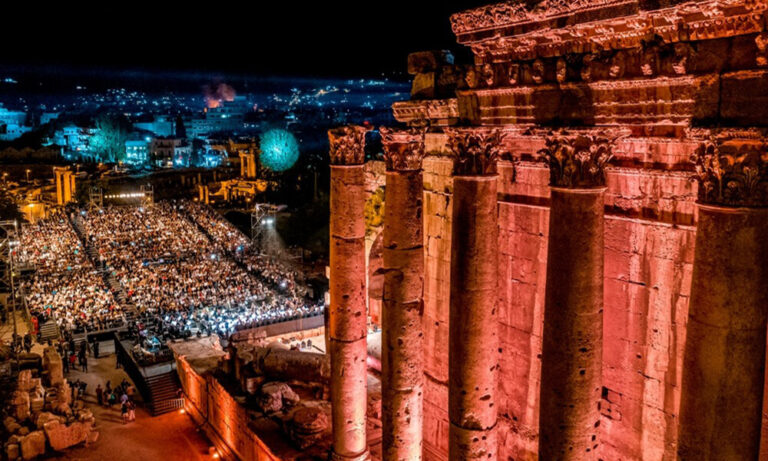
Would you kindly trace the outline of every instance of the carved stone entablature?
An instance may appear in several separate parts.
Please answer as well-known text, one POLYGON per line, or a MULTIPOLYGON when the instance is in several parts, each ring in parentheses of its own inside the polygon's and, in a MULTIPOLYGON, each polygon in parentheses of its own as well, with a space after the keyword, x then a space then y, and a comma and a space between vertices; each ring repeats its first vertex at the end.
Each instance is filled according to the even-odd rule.
POLYGON ((332 165, 362 165, 365 160, 365 155, 364 151, 365 145, 365 136, 368 128, 356 125, 348 125, 328 130, 330 149, 330 160, 332 165))
POLYGON ((647 11, 640 9, 635 1, 602 1, 592 2, 584 0, 573 2, 511 2, 479 8, 456 14, 452 18, 452 25, 459 42, 470 46, 478 59, 483 60, 489 57, 495 62, 526 60, 596 52, 640 48, 645 43, 657 40, 666 44, 723 38, 764 32, 768 2, 761 0, 740 1, 732 0, 693 1, 676 7, 647 11), (554 21, 556 17, 569 14, 569 21, 554 21))
POLYGON ((454 124, 458 121, 459 115, 458 103, 456 98, 449 99, 408 101, 395 102, 392 107, 394 117, 398 122, 405 123, 411 126, 422 126, 426 124, 438 126, 444 126, 454 124))
POLYGON ((504 149, 503 145, 504 135, 499 129, 479 128, 458 128, 444 130, 448 136, 448 147, 453 154, 454 164, 453 175, 468 176, 488 176, 497 174, 497 162, 504 149))
POLYGON ((405 130, 393 129, 381 126, 380 131, 385 162, 388 171, 396 171, 421 170, 425 149, 425 145, 424 140, 425 130, 416 128, 405 130))
POLYGON ((495 29, 512 26, 518 24, 539 22, 555 17, 575 13, 581 10, 592 9, 624 3, 633 3, 626 0, 540 0, 536 1, 512 1, 484 6, 455 14, 450 18, 452 30, 457 35, 474 32, 480 30, 495 29))
POLYGON ((768 143, 764 140, 760 141, 750 140, 725 140, 713 137, 699 146, 690 159, 695 164, 698 183, 698 202, 704 204, 734 207, 768 207, 768 143))
POLYGON ((550 186, 555 187, 587 189, 588 188, 597 188, 605 186, 605 167, 613 156, 613 150, 616 140, 616 135, 603 132, 593 133, 571 134, 565 131, 549 133, 545 141, 547 147, 539 151, 540 159, 548 164, 550 171, 550 186))
POLYGON ((601 80, 590 83, 569 83, 519 86, 458 92, 459 98, 465 98, 473 104, 473 123, 477 125, 550 125, 554 124, 576 126, 590 125, 603 126, 689 126, 694 117, 716 117, 718 80, 704 77, 685 76, 683 77, 623 80, 601 80))

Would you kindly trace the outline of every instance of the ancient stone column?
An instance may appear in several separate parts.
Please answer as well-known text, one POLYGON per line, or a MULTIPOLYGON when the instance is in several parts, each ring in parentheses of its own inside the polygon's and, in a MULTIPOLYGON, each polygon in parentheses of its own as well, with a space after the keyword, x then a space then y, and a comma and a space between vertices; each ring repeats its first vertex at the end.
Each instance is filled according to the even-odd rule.
POLYGON ((383 236, 383 269, 385 276, 383 295, 382 324, 382 389, 383 461, 418 461, 422 459, 423 387, 423 279, 424 267, 422 205, 423 184, 421 166, 424 153, 424 136, 422 131, 410 130, 397 131, 381 128, 382 142, 387 169, 385 195, 385 210, 383 236))
POLYGON ((678 459, 682 461, 737 460, 758 460, 765 371, 766 331, 768 320, 768 175, 767 146, 754 140, 750 142, 729 141, 722 143, 713 140, 702 145, 694 155, 699 185, 697 232, 684 357, 679 430, 678 459))
POLYGON ((595 460, 600 441, 598 433, 602 384, 604 224, 605 165, 612 157, 612 142, 602 135, 570 135, 559 133, 547 138, 546 148, 540 152, 550 169, 551 205, 550 212, 540 394, 539 455, 540 460, 595 460))
POLYGON ((333 434, 332 461, 355 461, 368 459, 366 428, 367 390, 367 333, 364 205, 365 201, 364 176, 364 154, 365 128, 357 126, 346 126, 329 131, 331 170, 330 225, 330 311, 329 317, 331 368, 331 395, 333 434))
POLYGON ((497 277, 498 229, 496 164, 501 138, 498 131, 475 129, 449 130, 449 146, 454 154, 453 205, 452 214, 451 280, 449 327, 449 459, 454 461, 465 460, 496 460, 497 440, 496 429, 498 408, 495 400, 499 367, 497 308, 497 277))

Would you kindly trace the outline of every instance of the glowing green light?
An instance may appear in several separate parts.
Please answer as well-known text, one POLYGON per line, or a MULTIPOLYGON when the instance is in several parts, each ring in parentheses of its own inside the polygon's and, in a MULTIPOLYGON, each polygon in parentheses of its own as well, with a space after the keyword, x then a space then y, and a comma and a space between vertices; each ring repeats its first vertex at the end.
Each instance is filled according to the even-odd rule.
POLYGON ((275 172, 281 172, 289 169, 297 162, 299 155, 299 148, 297 140, 290 132, 280 129, 272 129, 262 135, 260 145, 261 153, 260 160, 263 166, 275 172))

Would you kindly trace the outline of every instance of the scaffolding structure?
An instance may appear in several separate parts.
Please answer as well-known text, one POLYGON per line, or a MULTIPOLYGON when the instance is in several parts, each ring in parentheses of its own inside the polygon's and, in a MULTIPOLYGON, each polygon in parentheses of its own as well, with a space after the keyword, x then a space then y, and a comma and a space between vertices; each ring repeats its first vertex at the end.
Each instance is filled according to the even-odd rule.
POLYGON ((94 186, 89 189, 89 199, 88 206, 89 210, 98 209, 102 209, 104 200, 103 190, 99 187, 94 186))
POLYGON ((140 186, 140 191, 142 195, 142 204, 147 207, 154 204, 154 191, 153 186, 148 184, 149 185, 144 185, 140 186))
POLYGON ((278 207, 272 204, 256 203, 251 211, 251 239, 256 249, 263 254, 271 254, 278 250, 278 245, 274 242, 276 234, 274 228, 278 207))

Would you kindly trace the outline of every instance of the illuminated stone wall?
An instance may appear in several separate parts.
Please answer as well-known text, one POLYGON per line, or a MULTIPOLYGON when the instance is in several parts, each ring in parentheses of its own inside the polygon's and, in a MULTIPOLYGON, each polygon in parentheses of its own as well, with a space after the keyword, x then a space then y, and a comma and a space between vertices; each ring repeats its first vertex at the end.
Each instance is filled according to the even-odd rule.
POLYGON ((190 365, 183 356, 177 356, 176 360, 178 373, 186 397, 185 410, 216 447, 221 456, 227 459, 238 459, 242 461, 279 461, 281 458, 272 453, 266 445, 249 427, 249 419, 245 408, 236 401, 219 383, 212 375, 201 376, 190 365))

